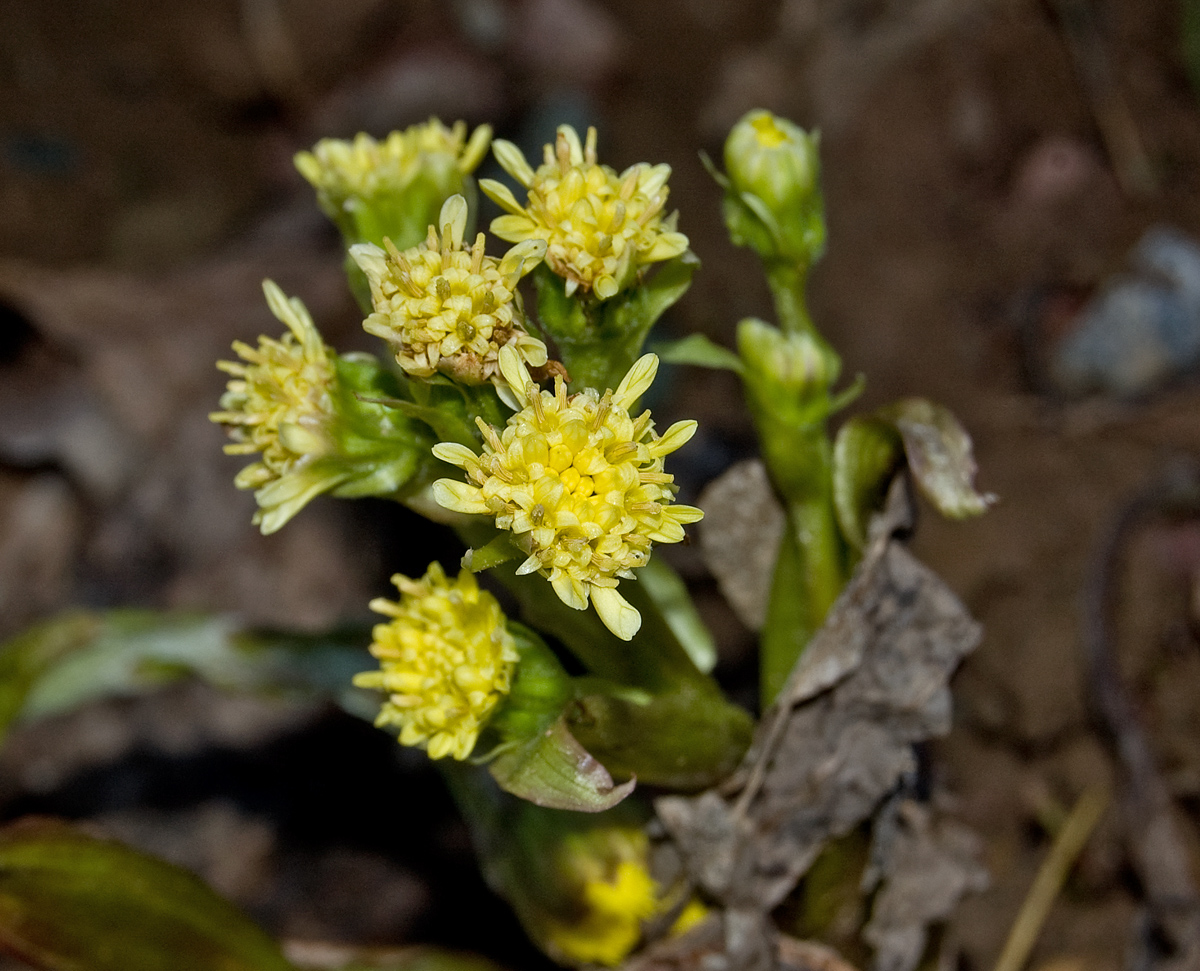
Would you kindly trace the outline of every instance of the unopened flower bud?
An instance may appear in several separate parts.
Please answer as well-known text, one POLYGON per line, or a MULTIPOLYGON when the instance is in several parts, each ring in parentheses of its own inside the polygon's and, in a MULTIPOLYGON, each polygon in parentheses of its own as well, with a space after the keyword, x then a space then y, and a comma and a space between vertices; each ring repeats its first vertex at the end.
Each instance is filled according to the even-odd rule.
POLYGON ((738 348, 747 371, 749 382, 762 388, 767 395, 799 403, 826 396, 840 373, 840 361, 835 352, 817 336, 809 332, 785 333, 778 328, 759 320, 751 318, 743 321, 738 328, 738 348))
POLYGON ((726 182, 725 219, 735 243, 752 247, 765 260, 780 259, 810 265, 822 254, 825 237, 822 198, 819 183, 818 136, 761 109, 748 113, 732 129, 725 143, 726 182))

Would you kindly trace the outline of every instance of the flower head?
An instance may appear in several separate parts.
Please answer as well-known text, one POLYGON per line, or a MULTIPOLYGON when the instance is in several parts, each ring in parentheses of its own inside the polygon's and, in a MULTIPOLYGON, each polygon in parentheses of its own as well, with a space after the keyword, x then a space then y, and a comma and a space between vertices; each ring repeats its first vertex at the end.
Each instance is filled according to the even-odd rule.
POLYGON ((387 252, 369 243, 352 246, 350 252, 369 280, 374 311, 364 322, 364 329, 392 344, 397 361, 406 372, 424 378, 441 371, 466 384, 480 384, 498 376, 498 352, 505 346, 514 348, 522 360, 537 368, 547 361, 546 346, 526 332, 516 283, 540 261, 546 248, 542 241, 528 240, 512 248, 501 261, 484 254, 484 235, 480 233, 471 249, 464 249, 463 240, 468 208, 462 195, 447 199, 439 216, 440 233, 431 225, 425 243, 401 253, 386 239, 387 252))
POLYGON ((545 942, 554 955, 575 964, 594 963, 612 967, 620 964, 637 944, 641 936, 641 922, 655 915, 659 907, 658 888, 647 868, 648 842, 640 828, 611 828, 566 838, 559 852, 559 863, 578 883, 579 913, 573 921, 555 920, 549 922, 545 942))
POLYGON ((403 131, 394 131, 381 142, 362 132, 352 141, 324 138, 309 152, 299 152, 295 158, 296 167, 317 191, 320 204, 330 217, 339 222, 345 210, 386 195, 402 196, 420 176, 430 179, 442 186, 442 199, 461 190, 461 179, 476 168, 486 152, 491 136, 491 126, 481 126, 467 139, 467 124, 460 120, 449 129, 434 117, 427 122, 411 126, 403 131))
POLYGON ((402 594, 399 603, 376 598, 370 608, 393 619, 375 626, 370 652, 380 660, 381 670, 362 673, 354 678, 355 685, 389 692, 375 724, 399 726, 401 744, 424 747, 434 760, 449 755, 461 761, 470 755, 479 733, 499 701, 508 694, 519 655, 497 600, 479 588, 473 575, 463 570, 455 581, 449 581, 439 564, 432 563, 424 577, 416 581, 399 574, 392 578, 402 594))
POLYGON ((561 377, 556 377, 553 394, 534 385, 515 351, 506 347, 500 353, 499 367, 522 408, 509 419, 502 433, 480 421, 484 441, 480 455, 460 444, 443 443, 433 448, 436 456, 467 471, 468 483, 443 478, 434 483, 433 496, 442 506, 463 513, 494 515, 497 527, 512 531, 519 545, 529 554, 517 573, 539 572, 548 578, 560 599, 571 607, 585 610, 590 598, 607 628, 626 641, 640 628, 640 614, 617 592, 618 578, 633 578, 632 570, 649 562, 652 542, 674 543, 684 539, 683 525, 701 519, 701 509, 674 503, 673 476, 663 471, 663 457, 685 444, 695 432, 696 421, 680 421, 658 436, 648 411, 633 419, 628 411, 654 381, 658 358, 650 353, 637 360, 616 390, 600 395, 591 388, 568 397, 561 377))
POLYGON ((636 281, 639 271, 649 264, 677 257, 689 247, 687 237, 675 230, 675 216, 663 216, 670 166, 639 163, 618 174, 611 168, 597 163, 595 128, 589 128, 584 146, 572 126, 559 126, 555 144, 544 146, 544 163, 534 172, 516 145, 500 139, 493 142, 496 158, 509 174, 528 190, 526 206, 520 205, 507 187, 493 180, 481 180, 480 189, 508 212, 491 223, 492 232, 511 243, 539 238, 549 244, 545 259, 551 270, 565 279, 568 296, 578 288, 604 301, 636 281))
POLYGON ((789 121, 760 109, 749 112, 733 127, 725 143, 726 189, 725 218, 735 243, 752 247, 765 259, 779 258, 811 264, 822 253, 825 237, 822 197, 819 182, 819 138, 789 121))
POLYGON ((211 420, 230 426, 233 442, 225 447, 226 454, 260 454, 259 460, 241 470, 234 482, 238 488, 259 490, 259 508, 253 521, 268 532, 282 524, 314 495, 334 485, 319 476, 309 481, 299 474, 315 460, 334 451, 335 445, 328 429, 333 415, 332 387, 335 377, 332 352, 326 347, 302 302, 297 298, 287 299, 276 284, 265 280, 263 289, 273 314, 289 328, 279 341, 262 336, 256 349, 237 340, 232 346, 242 360, 217 362, 219 368, 232 376, 220 401, 222 410, 211 414, 211 420))

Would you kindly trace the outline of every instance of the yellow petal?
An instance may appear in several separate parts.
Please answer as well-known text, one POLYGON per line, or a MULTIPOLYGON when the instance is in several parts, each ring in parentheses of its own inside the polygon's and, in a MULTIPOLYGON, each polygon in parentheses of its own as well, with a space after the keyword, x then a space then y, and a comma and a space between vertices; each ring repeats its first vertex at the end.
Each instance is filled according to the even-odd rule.
POLYGON ((515 395, 523 406, 528 404, 531 380, 519 353, 517 349, 510 344, 500 349, 498 356, 498 365, 502 375, 515 395))
POLYGON ((456 443, 440 443, 433 447, 432 452, 434 456, 447 463, 466 469, 472 464, 478 461, 478 455, 462 444, 456 443))
POLYGON ((507 211, 514 214, 519 214, 524 211, 523 207, 518 203, 509 188, 496 180, 486 179, 480 179, 479 188, 491 199, 507 211))
POLYGON ((551 584, 555 592, 563 603, 574 609, 583 610, 587 608, 587 599, 586 592, 581 593, 582 585, 571 579, 569 575, 562 572, 557 572, 551 579, 551 584))
POLYGON ((640 613, 625 600, 616 588, 600 587, 593 587, 590 596, 600 618, 607 628, 619 638, 626 641, 631 640, 641 627, 640 613))
POLYGON ((656 441, 649 443, 648 450, 652 456, 661 456, 673 452, 688 442, 694 436, 699 424, 693 420, 685 420, 674 424, 656 441))
POLYGON ((468 211, 465 198, 459 193, 446 199, 439 214, 439 228, 443 237, 443 246, 445 242, 445 238, 448 232, 454 249, 461 249, 467 220, 468 211))
POLYGON ((613 396, 614 405, 628 410, 645 392, 651 386, 657 371, 659 360, 655 354, 650 353, 643 356, 635 362, 621 382, 613 396))
POLYGON ((433 483, 431 488, 434 499, 441 506, 452 511, 468 514, 486 514, 491 511, 482 499, 480 490, 468 484, 449 479, 439 479, 433 483))
POLYGON ((527 240, 540 238, 537 225, 526 215, 502 215, 493 220, 490 226, 492 233, 505 241, 517 243, 527 240))
POLYGON ((503 169, 524 186, 528 187, 533 181, 534 173, 520 149, 513 143, 503 139, 496 139, 492 144, 493 154, 503 169))

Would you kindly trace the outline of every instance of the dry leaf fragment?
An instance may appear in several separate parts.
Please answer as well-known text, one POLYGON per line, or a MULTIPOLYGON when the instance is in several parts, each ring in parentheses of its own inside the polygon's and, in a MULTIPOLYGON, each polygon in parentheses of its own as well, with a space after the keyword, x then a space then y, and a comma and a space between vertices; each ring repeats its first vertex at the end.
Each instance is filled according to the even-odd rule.
POLYGON ((931 809, 908 799, 898 798, 891 801, 875 822, 872 852, 873 864, 864 878, 863 892, 877 891, 870 920, 862 932, 865 939, 875 950, 874 971, 914 971, 926 948, 930 926, 947 918, 965 894, 985 890, 989 876, 978 860, 981 848, 979 838, 965 826, 949 818, 938 818, 931 809))
MULTIPOLYGON (((911 510, 902 480, 896 480, 884 514, 876 520, 866 557, 790 676, 779 702, 767 713, 743 765, 723 795, 711 791, 695 798, 665 797, 655 803, 660 818, 677 845, 694 882, 731 911, 767 914, 786 897, 825 845, 873 814, 904 774, 913 768, 912 744, 948 731, 950 723, 949 679, 962 657, 977 645, 981 631, 948 587, 893 538, 909 523, 911 510)), ((726 945, 731 969, 754 967, 741 962, 726 927, 726 945)))

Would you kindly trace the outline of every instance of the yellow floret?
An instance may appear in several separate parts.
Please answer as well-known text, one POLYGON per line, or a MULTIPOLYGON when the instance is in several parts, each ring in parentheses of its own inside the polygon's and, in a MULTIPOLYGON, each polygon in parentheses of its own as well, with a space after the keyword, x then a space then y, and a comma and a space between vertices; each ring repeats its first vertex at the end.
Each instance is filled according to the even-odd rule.
POLYGON ((397 725, 401 744, 425 748, 432 759, 452 756, 460 761, 469 757, 480 731, 499 701, 508 694, 519 655, 499 604, 491 594, 480 589, 471 573, 464 571, 451 583, 438 563, 433 562, 423 578, 415 581, 399 574, 392 578, 402 594, 399 603, 376 598, 370 608, 393 619, 375 626, 370 652, 381 661, 381 670, 358 674, 353 682, 360 687, 380 689, 388 693, 375 725, 397 725))
POLYGON ((516 283, 543 258, 546 244, 531 240, 514 247, 501 261, 484 254, 484 237, 481 232, 470 250, 462 248, 467 216, 467 203, 457 194, 444 203, 439 220, 441 233, 431 225, 426 242, 401 253, 386 239, 387 252, 372 244, 356 244, 349 251, 369 280, 374 311, 364 322, 364 330, 391 343, 398 362, 407 373, 428 378, 439 370, 467 384, 479 384, 497 377, 499 349, 513 346, 522 360, 537 368, 547 363, 546 345, 526 333, 516 283))
POLYGON ((253 521, 269 533, 315 495, 331 486, 325 478, 306 479, 301 473, 316 459, 335 449, 327 430, 333 408, 331 394, 334 371, 330 353, 299 298, 287 299, 277 285, 268 280, 262 285, 272 313, 290 329, 278 340, 260 336, 257 349, 238 341, 232 345, 242 361, 222 361, 216 366, 232 376, 220 401, 222 410, 211 414, 209 419, 230 426, 233 443, 224 447, 227 454, 260 454, 260 460, 242 469, 234 481, 238 488, 259 490, 260 507, 253 521))
POLYGON ((526 205, 521 206, 508 188, 493 180, 480 180, 480 189, 509 213, 492 221, 491 232, 512 243, 538 238, 549 244, 545 260, 554 272, 565 279, 568 296, 578 288, 604 301, 635 282, 642 267, 681 255, 688 247, 687 237, 675 230, 675 215, 663 216, 670 166, 639 163, 618 174, 611 168, 597 163, 595 128, 589 128, 585 147, 571 126, 559 126, 555 144, 544 146, 544 163, 534 172, 516 145, 499 139, 493 145, 497 160, 528 192, 526 205))
POLYGON ((584 913, 577 922, 552 924, 548 934, 548 945, 562 957, 574 963, 585 964, 594 963, 612 967, 621 963, 637 944, 641 936, 641 922, 654 915, 658 906, 656 885, 641 860, 625 860, 618 863, 611 874, 588 879, 583 886, 584 913))
POLYGON ((441 506, 461 513, 494 515, 497 528, 510 530, 528 557, 517 573, 539 572, 548 578, 561 601, 576 609, 585 609, 590 599, 605 625, 620 638, 630 640, 641 626, 640 614, 617 592, 618 578, 633 578, 632 570, 648 563, 652 542, 673 543, 684 539, 683 525, 699 520, 704 513, 694 506, 674 505, 673 477, 663 471, 663 457, 685 444, 696 431, 695 421, 678 421, 661 437, 656 433, 648 411, 633 419, 628 410, 651 385, 659 362, 654 354, 645 355, 634 364, 617 389, 600 395, 590 389, 568 397, 561 377, 556 377, 554 393, 536 388, 514 349, 502 349, 498 364, 522 409, 511 417, 502 433, 479 421, 485 441, 479 456, 461 444, 443 443, 433 448, 436 456, 467 471, 468 483, 443 478, 433 484, 434 497, 441 506))
POLYGON ((411 126, 403 131, 394 131, 381 142, 364 133, 358 134, 354 140, 323 139, 309 152, 298 153, 294 161, 299 171, 318 191, 322 205, 337 212, 350 198, 370 198, 383 192, 400 193, 422 172, 440 167, 452 168, 462 175, 471 173, 482 159, 491 138, 491 126, 481 126, 466 140, 467 124, 460 120, 449 129, 434 117, 429 122, 411 126))

